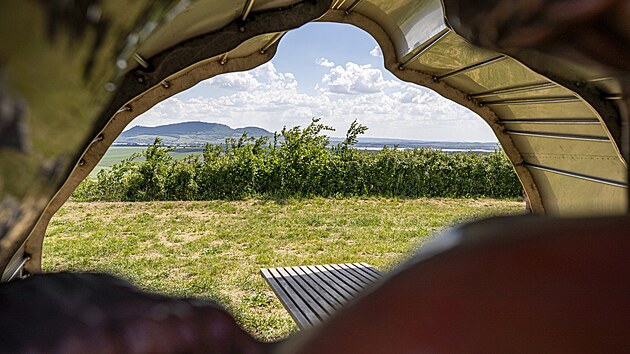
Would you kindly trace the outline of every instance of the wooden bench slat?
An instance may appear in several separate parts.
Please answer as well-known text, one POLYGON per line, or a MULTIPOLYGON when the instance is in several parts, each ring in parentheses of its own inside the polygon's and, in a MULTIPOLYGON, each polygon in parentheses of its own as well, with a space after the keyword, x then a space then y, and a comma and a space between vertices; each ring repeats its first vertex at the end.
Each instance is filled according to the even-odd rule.
POLYGON ((383 274, 377 269, 366 263, 357 263, 359 264, 366 270, 374 274, 378 277, 382 277, 383 274))
POLYGON ((362 290, 362 288, 343 275, 340 271, 333 269, 327 269, 328 264, 321 266, 315 266, 313 267, 315 271, 313 274, 324 278, 329 279, 329 283, 331 283, 335 291, 341 295, 343 295, 343 305, 349 301, 356 296, 358 292, 362 290))
POLYGON ((313 313, 317 316, 319 320, 323 320, 333 313, 331 306, 326 306, 325 301, 315 292, 299 277, 290 275, 285 268, 276 268, 280 273, 291 285, 296 293, 304 300, 311 309, 313 313))
MULTIPOLYGON (((261 269, 261 273, 265 279, 270 285, 272 289, 283 305, 287 310, 291 316, 298 325, 303 326, 303 324, 308 324, 310 323, 299 307, 295 302, 292 297, 287 294, 283 287, 269 271, 268 269, 261 269)), ((300 328, 307 327, 305 326, 300 328)))
POLYGON ((305 322, 296 321, 301 328, 305 328, 309 326, 320 322, 320 319, 313 313, 312 309, 307 304, 300 296, 296 294, 296 290, 291 286, 287 280, 282 277, 278 271, 274 268, 268 269, 286 293, 291 294, 291 295, 295 294, 298 296, 291 296, 291 299, 294 301, 298 308, 303 314, 307 321, 305 322))
POLYGON ((352 264, 333 264, 309 266, 301 266, 261 269, 261 273, 299 327, 303 329, 315 325, 329 317, 344 306, 359 292, 379 279, 379 274, 371 270, 375 268, 365 264, 354 263, 352 264))
POLYGON ((327 275, 318 270, 317 268, 308 266, 300 266, 301 269, 305 271, 310 278, 321 283, 320 284, 330 291, 328 292, 337 299, 337 301, 343 304, 344 303, 351 299, 354 295, 348 291, 343 287, 346 285, 341 285, 327 275))
POLYGON ((340 272, 333 268, 329 265, 325 265, 321 266, 316 266, 326 274, 336 279, 347 286, 349 291, 351 288, 354 294, 358 293, 363 287, 355 283, 353 279, 347 276, 342 272, 340 272))
POLYGON ((319 283, 310 276, 310 274, 305 273, 301 268, 297 267, 287 267, 287 271, 292 272, 303 279, 308 283, 310 287, 320 295, 333 310, 339 310, 342 306, 344 302, 342 301, 338 301, 336 297, 333 289, 327 289, 327 284, 320 282, 319 283))
POLYGON ((342 279, 322 266, 318 265, 316 266, 312 266, 313 270, 319 275, 327 278, 331 280, 336 286, 344 291, 349 294, 348 300, 354 297, 358 291, 357 289, 352 286, 352 284, 348 284, 347 280, 342 279))
POLYGON ((380 276, 377 276, 369 271, 366 267, 356 263, 351 263, 353 264, 346 264, 347 267, 353 268, 364 276, 370 281, 373 282, 377 282, 375 281, 379 280, 380 276))
POLYGON ((364 280, 360 278, 351 271, 348 269, 341 268, 340 266, 335 264, 336 265, 329 265, 329 267, 338 271, 339 271, 339 274, 342 274, 355 284, 360 287, 360 291, 368 285, 364 280))
POLYGON ((381 275, 371 272, 370 270, 375 268, 369 267, 367 267, 359 263, 352 263, 347 265, 356 269, 364 274, 374 281, 376 281, 380 279, 381 275))
POLYGON ((344 276, 347 278, 359 287, 361 289, 358 291, 362 291, 369 283, 364 281, 363 279, 359 277, 350 270, 342 267, 338 264, 333 264, 335 265, 330 265, 331 268, 336 270, 340 276, 344 276))
POLYGON ((375 281, 371 279, 371 278, 365 275, 356 269, 357 268, 347 266, 346 264, 338 264, 337 267, 344 269, 346 269, 349 273, 353 275, 361 281, 364 285, 366 287, 370 285, 375 281))

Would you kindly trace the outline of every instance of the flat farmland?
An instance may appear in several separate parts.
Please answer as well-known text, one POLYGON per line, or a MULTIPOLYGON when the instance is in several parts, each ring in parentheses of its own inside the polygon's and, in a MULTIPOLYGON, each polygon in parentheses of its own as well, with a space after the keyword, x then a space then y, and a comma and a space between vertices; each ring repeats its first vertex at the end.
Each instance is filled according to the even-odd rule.
MULTIPOLYGON (((105 169, 110 169, 115 164, 120 162, 125 159, 129 158, 132 154, 141 152, 146 150, 147 146, 111 146, 101 160, 90 174, 88 178, 95 178, 100 170, 105 169)), ((169 153, 176 159, 182 159, 190 155, 201 155, 203 151, 203 147, 178 147, 169 153)), ((140 157, 136 161, 142 161, 145 159, 140 157)))

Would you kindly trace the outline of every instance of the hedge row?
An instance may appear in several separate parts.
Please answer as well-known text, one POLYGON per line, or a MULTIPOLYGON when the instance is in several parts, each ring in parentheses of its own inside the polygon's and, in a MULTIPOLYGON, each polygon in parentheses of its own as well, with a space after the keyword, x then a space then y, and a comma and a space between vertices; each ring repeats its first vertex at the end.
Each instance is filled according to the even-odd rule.
POLYGON ((404 150, 386 147, 376 153, 353 148, 359 135, 368 128, 354 122, 348 131, 345 141, 331 148, 328 137, 320 133, 332 130, 315 119, 307 128, 284 129, 272 137, 254 138, 244 135, 239 139, 229 139, 222 145, 206 145, 201 156, 192 155, 182 160, 176 160, 169 153, 174 148, 164 146, 159 139, 145 150, 117 164, 110 170, 101 170, 96 179, 84 181, 74 193, 74 198, 81 201, 128 201, 238 199, 253 197, 284 198, 288 197, 375 196, 412 198, 419 197, 473 197, 516 198, 521 196, 521 185, 508 158, 501 150, 487 154, 467 153, 451 154, 432 149, 404 150))

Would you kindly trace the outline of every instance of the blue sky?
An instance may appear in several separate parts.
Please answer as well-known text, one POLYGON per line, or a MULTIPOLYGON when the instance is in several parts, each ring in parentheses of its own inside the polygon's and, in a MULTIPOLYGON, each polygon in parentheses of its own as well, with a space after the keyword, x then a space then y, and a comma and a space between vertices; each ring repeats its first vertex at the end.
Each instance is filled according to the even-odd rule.
POLYGON ((276 55, 270 62, 248 72, 225 74, 205 81, 159 104, 132 122, 129 126, 141 125, 152 126, 185 121, 203 121, 223 123, 232 127, 257 126, 273 131, 280 130, 284 126, 307 125, 313 117, 322 117, 322 122, 335 128, 331 136, 343 136, 349 125, 355 119, 370 128, 364 136, 441 141, 497 141, 489 127, 477 115, 425 88, 400 81, 383 67, 383 59, 375 40, 362 30, 349 25, 322 23, 311 23, 288 33, 282 38, 276 55))

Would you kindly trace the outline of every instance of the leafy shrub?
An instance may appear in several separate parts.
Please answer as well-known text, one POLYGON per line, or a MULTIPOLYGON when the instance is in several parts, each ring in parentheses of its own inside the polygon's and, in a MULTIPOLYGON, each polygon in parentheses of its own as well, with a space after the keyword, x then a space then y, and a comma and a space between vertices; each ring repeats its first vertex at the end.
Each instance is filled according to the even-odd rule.
POLYGON ((276 198, 325 196, 378 196, 411 198, 420 197, 472 197, 517 198, 521 196, 521 185, 507 156, 500 150, 488 154, 464 153, 451 154, 438 150, 424 148, 405 150, 385 147, 381 150, 373 152, 353 148, 359 135, 368 129, 354 121, 348 130, 345 140, 333 147, 329 147, 329 138, 321 133, 334 130, 320 123, 318 118, 305 128, 285 128, 271 139, 267 137, 255 138, 244 135, 238 139, 228 139, 222 145, 206 145, 201 156, 189 156, 183 160, 176 160, 169 154, 174 148, 167 147, 158 139, 142 153, 137 153, 115 165, 109 170, 101 170, 95 180, 85 180, 73 194, 75 199, 83 201, 103 200, 114 201, 241 199, 251 197, 271 197, 276 198))

